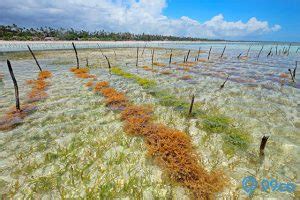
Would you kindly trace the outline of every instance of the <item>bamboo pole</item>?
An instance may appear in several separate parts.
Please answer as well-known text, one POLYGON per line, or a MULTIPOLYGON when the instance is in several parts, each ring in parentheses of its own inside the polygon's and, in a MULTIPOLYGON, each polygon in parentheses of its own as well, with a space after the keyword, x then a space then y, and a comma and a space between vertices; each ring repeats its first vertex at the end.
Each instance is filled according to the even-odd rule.
POLYGON ((87 57, 86 60, 86 67, 89 67, 89 62, 87 57))
POLYGON ((237 57, 237 59, 241 59, 240 58, 242 54, 241 52, 237 57))
POLYGON ((291 69, 288 69, 289 72, 291 76, 292 81, 295 82, 294 76, 291 69))
POLYGON ((220 89, 223 89, 225 85, 229 78, 229 74, 226 79, 222 85, 221 84, 220 89))
POLYGON ((40 71, 42 71, 42 70, 33 52, 29 46, 28 44, 27 46, 29 50, 37 65, 40 71))
POLYGON ((200 51, 201 51, 201 47, 200 46, 198 52, 197 57, 197 61, 199 61, 200 51))
POLYGON ((13 68, 12 70, 11 64, 9 60, 7 60, 7 64, 11 77, 13 81, 15 92, 16 108, 17 111, 21 111, 20 106, 19 94, 18 85, 14 75, 13 68))
POLYGON ((141 56, 143 56, 145 49, 147 45, 147 44, 146 42, 142 52, 141 56))
POLYGON ((99 44, 97 44, 98 47, 103 57, 105 57, 103 52, 102 51, 102 50, 99 44))
POLYGON ((137 47, 137 51, 136 60, 136 67, 138 67, 138 63, 139 55, 139 47, 137 47))
POLYGON ((268 58, 271 54, 272 52, 272 48, 273 48, 272 46, 267 56, 268 58))
POLYGON ((115 60, 117 57, 115 50, 113 49, 114 54, 115 56, 115 60))
POLYGON ((154 50, 153 48, 152 52, 151 61, 152 69, 153 71, 154 59, 154 50))
POLYGON ((220 57, 221 59, 223 56, 226 48, 226 44, 225 46, 220 57))
POLYGON ((189 111, 189 116, 191 116, 194 102, 195 96, 194 94, 193 94, 190 106, 189 111))
POLYGON ((295 64, 296 65, 293 71, 293 76, 295 80, 296 77, 296 73, 298 61, 296 61, 295 64))
POLYGON ((211 45, 208 56, 208 61, 210 59, 211 49, 212 51, 212 47, 211 45))
POLYGON ((264 150, 266 146, 267 142, 269 138, 269 136, 263 136, 262 140, 261 138, 260 151, 260 155, 259 153, 260 157, 261 159, 264 155, 264 150))
POLYGON ((188 62, 188 59, 190 54, 190 50, 189 50, 185 60, 185 62, 188 62))
POLYGON ((107 61, 109 69, 111 69, 111 65, 109 60, 107 56, 105 54, 104 56, 107 61))
POLYGON ((250 45, 247 51, 246 56, 247 58, 248 56, 252 45, 250 45))
POLYGON ((287 52, 287 56, 289 56, 290 49, 291 45, 291 44, 290 42, 287 52))
POLYGON ((169 68, 171 66, 172 60, 172 49, 170 54, 169 61, 169 68))
POLYGON ((259 58, 262 51, 264 47, 264 44, 259 52, 258 56, 256 57, 259 58))
POLYGON ((74 43, 72 41, 72 45, 75 52, 77 64, 77 69, 79 69, 79 60, 76 47, 74 43))

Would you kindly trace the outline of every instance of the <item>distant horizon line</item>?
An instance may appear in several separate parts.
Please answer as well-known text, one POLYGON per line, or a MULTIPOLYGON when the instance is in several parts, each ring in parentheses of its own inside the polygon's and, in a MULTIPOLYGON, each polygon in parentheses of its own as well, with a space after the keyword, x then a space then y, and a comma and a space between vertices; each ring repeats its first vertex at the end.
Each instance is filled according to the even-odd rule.
POLYGON ((89 30, 70 28, 64 28, 62 27, 56 28, 48 26, 41 27, 23 26, 24 27, 18 26, 19 25, 12 23, 14 24, 0 24, 0 27, 14 27, 24 29, 28 31, 31 29, 36 30, 34 31, 41 29, 50 29, 48 28, 58 31, 63 30, 67 31, 84 32, 94 34, 98 32, 104 32, 107 34, 129 34, 135 36, 141 36, 162 37, 167 39, 161 40, 152 40, 154 39, 146 40, 127 39, 121 40, 115 40, 111 39, 105 40, 100 40, 102 39, 96 40, 94 38, 90 36, 91 40, 86 40, 79 38, 77 38, 77 40, 60 39, 57 37, 49 36, 45 36, 44 35, 44 39, 38 39, 34 39, 35 35, 30 37, 34 37, 29 40, 21 40, 15 39, 8 40, 2 38, 0 33, 0 41, 20 41, 20 42, 25 41, 47 41, 45 38, 50 37, 52 37, 56 39, 53 41, 114 41, 118 42, 125 41, 141 41, 145 42, 158 41, 163 42, 161 41, 166 41, 189 42, 245 42, 266 43, 270 43, 281 44, 285 43, 292 44, 299 44, 300 46, 300 41, 292 41, 262 40, 256 40, 236 39, 238 40, 233 39, 203 38, 194 37, 190 36, 183 36, 169 35, 159 34, 141 33, 123 32, 111 31, 107 31, 103 29, 101 30, 87 31, 89 30), (174 40, 169 40, 166 38, 178 38, 174 40))

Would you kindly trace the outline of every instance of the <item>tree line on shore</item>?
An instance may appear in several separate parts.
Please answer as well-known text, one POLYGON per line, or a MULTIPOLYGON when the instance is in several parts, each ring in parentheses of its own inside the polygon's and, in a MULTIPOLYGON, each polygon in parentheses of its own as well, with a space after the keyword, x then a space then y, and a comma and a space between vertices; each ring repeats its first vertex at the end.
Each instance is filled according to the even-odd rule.
POLYGON ((127 32, 117 32, 119 33, 103 31, 105 30, 91 32, 83 30, 74 30, 72 27, 71 29, 59 28, 44 27, 38 28, 30 28, 20 27, 15 24, 11 25, 0 25, 0 40, 19 40, 23 41, 28 40, 36 41, 51 40, 88 40, 95 41, 99 40, 104 41, 127 41, 131 40, 138 41, 163 41, 167 40, 172 41, 209 41, 209 39, 201 38, 188 37, 170 36, 160 35, 144 34, 135 34, 127 32))

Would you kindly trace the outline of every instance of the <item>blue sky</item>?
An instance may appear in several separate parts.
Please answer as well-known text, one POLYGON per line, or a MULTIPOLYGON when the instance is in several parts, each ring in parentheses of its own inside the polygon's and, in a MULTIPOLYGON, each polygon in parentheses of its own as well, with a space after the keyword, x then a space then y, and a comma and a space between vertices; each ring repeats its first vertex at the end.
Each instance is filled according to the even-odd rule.
POLYGON ((187 0, 189 1, 181 0, 168 0, 168 7, 163 11, 166 15, 173 18, 177 18, 188 13, 188 16, 199 21, 205 21, 210 19, 211 17, 222 13, 227 21, 235 21, 240 20, 245 21, 252 17, 256 17, 260 20, 269 22, 269 24, 279 24, 282 29, 274 33, 270 33, 265 35, 258 35, 250 37, 251 38, 259 40, 277 40, 284 41, 288 40, 300 42, 300 0, 247 0, 249 1, 241 0, 187 0))
POLYGON ((45 26, 83 29, 91 31, 103 29, 109 31, 156 34, 212 38, 239 40, 300 41, 300 0, 230 0, 139 0, 42 0, 0 0, 0 24, 10 24, 14 23, 21 26, 32 27, 38 27, 45 26))

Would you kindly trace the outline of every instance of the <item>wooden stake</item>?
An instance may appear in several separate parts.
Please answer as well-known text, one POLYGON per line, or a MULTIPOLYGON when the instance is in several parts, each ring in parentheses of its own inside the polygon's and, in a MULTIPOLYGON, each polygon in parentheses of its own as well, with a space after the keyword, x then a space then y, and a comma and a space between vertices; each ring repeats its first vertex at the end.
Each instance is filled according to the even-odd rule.
POLYGON ((191 116, 194 102, 195 96, 194 94, 193 94, 190 106, 189 111, 189 116, 191 116))
POLYGON ((88 57, 87 59, 86 57, 86 67, 89 67, 88 57))
POLYGON ((201 47, 200 46, 198 52, 197 57, 197 61, 199 61, 200 51, 201 51, 201 47))
POLYGON ((247 58, 250 51, 250 49, 252 45, 250 45, 247 51, 246 56, 247 58))
POLYGON ((97 44, 98 47, 103 57, 105 57, 104 53, 103 53, 101 48, 99 44, 97 44))
POLYGON ((261 138, 260 150, 260 154, 259 154, 261 158, 264 156, 264 150, 266 146, 266 144, 269 138, 269 136, 263 136, 262 140, 261 138))
POLYGON ((185 62, 188 62, 189 54, 190 54, 190 50, 189 50, 185 60, 185 62))
POLYGON ((228 76, 224 82, 220 87, 220 89, 223 89, 225 85, 229 78, 229 74, 228 76))
POLYGON ((7 64, 11 77, 13 81, 15 92, 16 105, 16 109, 17 111, 21 111, 20 106, 19 94, 18 85, 14 75, 13 68, 12 70, 11 64, 9 60, 7 60, 7 64))
POLYGON ((79 69, 79 61, 78 57, 77 50, 74 43, 72 41, 72 45, 75 52, 77 64, 77 69, 79 69))
POLYGON ((109 60, 107 56, 105 54, 104 56, 107 61, 109 69, 110 72, 111 70, 111 65, 109 60))
POLYGON ((276 48, 276 54, 277 56, 278 45, 277 43, 276 48))
POLYGON ((28 48, 36 63, 40 71, 42 71, 42 70, 33 52, 29 46, 28 44, 27 46, 28 48))
POLYGON ((139 47, 137 47, 137 51, 136 60, 136 67, 138 67, 138 63, 139 55, 139 47))
POLYGON ((267 56, 268 58, 271 54, 272 52, 272 48, 273 48, 272 46, 267 56))
POLYGON ((212 47, 211 45, 208 56, 208 61, 210 59, 210 55, 212 48, 212 47))
POLYGON ((258 59, 264 47, 264 45, 263 45, 257 57, 258 59))
POLYGON ((147 43, 146 43, 143 49, 141 56, 143 56, 145 49, 147 45, 147 43))
POLYGON ((226 44, 225 46, 220 57, 221 59, 223 56, 226 48, 226 44))
POLYGON ((296 73, 297 65, 298 61, 295 62, 296 67, 294 68, 293 73, 294 81, 296 77, 296 73))
POLYGON ((152 59, 151 63, 152 65, 152 69, 153 71, 154 59, 154 48, 152 51, 152 56, 151 61, 152 59))
POLYGON ((290 49, 291 45, 291 44, 290 42, 287 52, 287 56, 289 56, 290 49))
POLYGON ((295 82, 294 76, 291 69, 288 69, 289 72, 291 76, 292 81, 295 82))
POLYGON ((169 59, 169 68, 171 66, 172 60, 172 49, 171 52, 169 59))
POLYGON ((237 59, 241 59, 240 58, 242 54, 241 52, 237 57, 237 59))

